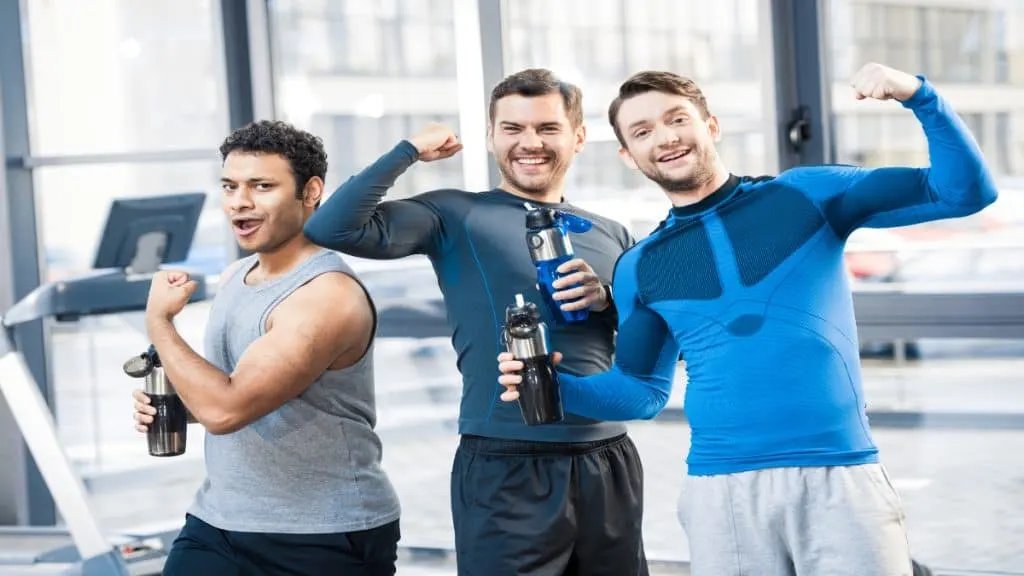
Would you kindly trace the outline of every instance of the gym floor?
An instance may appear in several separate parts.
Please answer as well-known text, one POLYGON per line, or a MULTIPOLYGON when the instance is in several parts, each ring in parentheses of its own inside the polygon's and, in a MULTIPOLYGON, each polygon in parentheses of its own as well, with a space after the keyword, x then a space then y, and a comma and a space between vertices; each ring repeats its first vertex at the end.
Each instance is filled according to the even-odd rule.
MULTIPOLYGON (((129 392, 137 384, 119 371, 123 360, 145 348, 137 315, 115 318, 93 319, 83 325, 58 325, 53 332, 52 352, 58 426, 68 452, 86 476, 102 526, 112 531, 179 520, 202 476, 202 430, 192 427, 186 456, 160 461, 145 454, 145 441, 132 430, 129 392)), ((917 559, 939 569, 1024 573, 1024 515, 1015 512, 1024 509, 1024 426, 1001 429, 961 428, 899 428, 875 426, 874 433, 884 461, 906 505, 912 548, 917 559)), ((454 429, 459 383, 448 341, 380 340, 377 347, 378 427, 385 445, 385 464, 403 501, 403 547, 450 550, 452 541, 448 499, 448 474, 457 439, 454 429)), ((978 349, 990 357, 957 357, 944 342, 923 351, 925 359, 899 368, 886 361, 865 361, 864 377, 867 400, 872 410, 915 410, 1001 413, 1024 417, 1024 354, 1014 349, 998 350, 1001 345, 983 345, 978 349)), ((645 541, 650 559, 674 563, 688 559, 687 544, 674 512, 685 469, 684 459, 690 432, 684 421, 632 423, 629 429, 644 458, 646 485, 645 541)), ((401 575, 453 575, 450 560, 443 555, 403 553, 401 575)), ((207 305, 190 306, 179 323, 186 339, 199 346, 207 305)), ((654 574, 686 574, 683 569, 668 564, 655 566, 654 574)), ((685 381, 679 382, 670 406, 680 407, 685 381)))

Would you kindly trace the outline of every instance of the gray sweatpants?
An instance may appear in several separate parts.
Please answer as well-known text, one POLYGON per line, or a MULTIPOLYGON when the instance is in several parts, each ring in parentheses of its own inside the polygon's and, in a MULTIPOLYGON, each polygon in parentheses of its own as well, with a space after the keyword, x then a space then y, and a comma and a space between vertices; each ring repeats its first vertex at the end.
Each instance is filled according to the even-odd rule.
POLYGON ((687 476, 679 503, 679 517, 689 541, 692 576, 911 576, 911 561, 902 504, 882 464, 850 466, 774 468, 734 474, 710 476, 687 476))

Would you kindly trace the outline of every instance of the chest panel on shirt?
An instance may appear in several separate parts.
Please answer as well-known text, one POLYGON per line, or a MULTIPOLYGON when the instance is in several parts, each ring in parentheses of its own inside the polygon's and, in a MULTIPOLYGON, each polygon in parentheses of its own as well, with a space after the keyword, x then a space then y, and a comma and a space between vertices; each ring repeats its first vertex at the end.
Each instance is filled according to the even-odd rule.
POLYGON ((826 224, 821 213, 801 191, 781 183, 769 180, 755 183, 748 188, 740 190, 711 213, 688 220, 671 222, 642 248, 643 252, 637 263, 637 281, 641 300, 649 305, 664 301, 706 301, 720 299, 727 291, 729 273, 737 277, 742 286, 750 288, 757 285, 779 267, 813 237, 826 224), (722 262, 728 262, 735 270, 723 270, 722 262), (709 234, 709 230, 723 230, 724 234, 709 234))

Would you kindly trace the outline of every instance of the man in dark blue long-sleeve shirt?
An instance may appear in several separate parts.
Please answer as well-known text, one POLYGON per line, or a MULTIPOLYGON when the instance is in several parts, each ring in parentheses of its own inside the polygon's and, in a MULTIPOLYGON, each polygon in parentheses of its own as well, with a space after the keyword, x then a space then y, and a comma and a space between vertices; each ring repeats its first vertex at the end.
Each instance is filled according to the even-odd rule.
MULTIPOLYGON (((871 438, 862 392, 857 331, 843 255, 846 240, 856 228, 902 226, 975 213, 995 201, 997 192, 976 141, 947 101, 924 79, 872 63, 857 73, 852 83, 857 99, 897 100, 919 119, 929 146, 930 167, 865 169, 846 166, 799 167, 769 179, 730 175, 714 151, 720 128, 699 88, 690 80, 665 72, 641 72, 624 82, 608 116, 620 140, 624 160, 663 188, 674 205, 661 227, 622 256, 614 271, 614 297, 620 321, 616 361, 610 372, 583 377, 566 372, 561 380, 564 405, 578 414, 612 421, 654 417, 667 403, 678 354, 683 351, 689 376, 684 403, 692 431, 686 484, 679 512, 690 542, 692 573, 696 576, 911 575, 904 512, 871 438)), ((512 401, 522 364, 503 355, 500 382, 513 388, 502 397, 512 401)))
POLYGON ((519 292, 542 308, 553 345, 572 353, 561 369, 580 376, 609 370, 615 348, 616 312, 610 305, 610 281, 616 258, 634 243, 623 225, 573 207, 563 199, 564 174, 586 140, 580 91, 544 70, 527 70, 507 77, 491 94, 488 142, 503 175, 497 189, 475 193, 451 189, 435 190, 400 200, 382 200, 397 178, 418 161, 440 160, 458 152, 462 145, 449 127, 434 125, 403 142, 342 185, 307 222, 305 233, 314 243, 362 258, 388 259, 423 253, 430 258, 443 294, 464 385, 458 425, 462 438, 452 468, 452 506, 459 575, 493 576, 528 574, 539 576, 583 575, 632 576, 648 574, 641 538, 643 481, 640 459, 622 424, 581 417, 570 412, 560 424, 527 427, 517 406, 500 402, 494 358, 503 347, 500 336, 505 308, 519 292), (525 239, 526 202, 575 213, 594 221, 593 229, 570 238, 578 258, 565 264, 556 296, 566 310, 590 308, 588 320, 568 325, 558 321, 542 306, 536 274, 525 239))

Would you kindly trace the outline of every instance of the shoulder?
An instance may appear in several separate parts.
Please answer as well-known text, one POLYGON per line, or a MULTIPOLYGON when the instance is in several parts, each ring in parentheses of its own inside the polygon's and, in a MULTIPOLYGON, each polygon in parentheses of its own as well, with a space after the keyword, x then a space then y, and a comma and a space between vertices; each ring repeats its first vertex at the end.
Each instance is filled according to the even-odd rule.
POLYGON ((365 290, 353 271, 346 270, 330 270, 319 274, 294 292, 304 299, 318 301, 320 310, 326 312, 340 304, 344 304, 353 299, 357 301, 364 300, 365 290))
POLYGON ((227 265, 222 271, 219 276, 219 282, 221 284, 230 279, 241 270, 244 268, 247 269, 256 261, 256 255, 251 255, 236 260, 227 265))
POLYGON ((373 310, 369 295, 353 272, 345 270, 330 270, 318 274, 285 298, 273 313, 275 324, 282 318, 288 318, 288 324, 296 324, 300 323, 312 326, 327 327, 334 325, 342 328, 346 326, 350 327, 353 321, 372 320, 373 310))
POLYGON ((448 216, 461 217, 471 206, 477 194, 463 190, 450 188, 444 188, 427 191, 405 199, 426 206, 440 216, 448 216))
POLYGON ((621 250, 626 250, 635 244, 634 236, 626 225, 618 220, 579 207, 573 204, 570 204, 573 213, 578 215, 592 222, 593 228, 611 238, 621 250))
POLYGON ((457 205, 463 203, 472 201, 475 194, 464 190, 449 188, 441 188, 423 192, 409 198, 410 200, 433 204, 438 206, 457 205))
POLYGON ((845 181, 847 177, 864 169, 860 167, 846 164, 825 164, 827 165, 800 166, 789 169, 780 174, 772 180, 777 183, 800 189, 819 186, 823 184, 845 181))
POLYGON ((615 266, 615 283, 624 278, 634 278, 636 273, 636 269, 649 246, 657 241, 663 228, 659 227, 649 235, 633 243, 620 254, 615 266))

